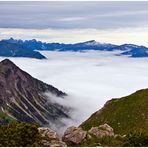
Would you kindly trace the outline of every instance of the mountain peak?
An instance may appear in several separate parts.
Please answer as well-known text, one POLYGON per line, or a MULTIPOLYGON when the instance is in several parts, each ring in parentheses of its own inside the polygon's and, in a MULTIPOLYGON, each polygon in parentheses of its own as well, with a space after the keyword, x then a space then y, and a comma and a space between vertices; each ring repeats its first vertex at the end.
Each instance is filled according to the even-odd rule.
POLYGON ((83 43, 98 43, 94 40, 90 40, 85 42, 83 43))
POLYGON ((5 59, 1 61, 0 64, 7 65, 15 65, 12 61, 8 59, 5 59))
POLYGON ((0 70, 1 68, 0 73, 1 71, 0 75, 3 76, 1 75, 2 73, 4 77, 7 78, 9 78, 7 77, 11 75, 9 74, 15 74, 16 70, 17 71, 21 69, 15 65, 12 61, 8 59, 4 59, 4 60, 0 62, 0 70))
POLYGON ((93 42, 97 42, 94 40, 90 40, 85 42, 90 42, 88 43, 93 42))
POLYGON ((12 37, 11 37, 7 40, 11 40, 13 41, 16 40, 12 37))
MULTIPOLYGON (((41 125, 47 124, 51 124, 55 121, 61 122, 58 120, 63 117, 67 119, 68 115, 66 111, 67 109, 68 108, 61 106, 62 105, 52 103, 52 96, 48 96, 44 93, 48 93, 58 97, 62 97, 63 98, 66 94, 51 85, 49 85, 35 78, 34 78, 29 74, 21 69, 11 61, 8 59, 6 59, 0 62, 0 112, 6 113, 17 120, 23 122, 35 122, 40 124, 41 125)), ((1 116, 0 118, 0 123, 1 121, 1 116)))

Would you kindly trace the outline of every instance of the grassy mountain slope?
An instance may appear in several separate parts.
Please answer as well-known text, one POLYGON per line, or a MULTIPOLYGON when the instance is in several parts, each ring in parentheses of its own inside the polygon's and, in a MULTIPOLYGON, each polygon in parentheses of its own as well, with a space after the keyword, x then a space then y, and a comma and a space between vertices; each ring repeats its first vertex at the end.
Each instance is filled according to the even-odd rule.
POLYGON ((101 124, 107 123, 108 124, 114 129, 115 133, 122 134, 126 134, 131 131, 134 130, 138 131, 139 130, 145 131, 148 132, 148 89, 142 89, 144 90, 140 90, 128 96, 120 98, 121 99, 113 99, 107 102, 102 109, 94 113, 90 118, 80 125, 83 129, 88 130, 93 126, 98 126, 101 124))

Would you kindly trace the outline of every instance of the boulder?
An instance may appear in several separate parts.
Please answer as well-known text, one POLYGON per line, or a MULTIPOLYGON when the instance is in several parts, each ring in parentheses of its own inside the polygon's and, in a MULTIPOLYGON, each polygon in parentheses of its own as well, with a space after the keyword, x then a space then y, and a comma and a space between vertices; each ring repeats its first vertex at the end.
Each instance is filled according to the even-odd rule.
POLYGON ((113 128, 111 127, 107 124, 102 124, 104 125, 100 125, 99 128, 100 129, 106 130, 107 131, 113 133, 113 128))
POLYGON ((80 128, 72 126, 72 127, 67 128, 67 130, 66 130, 62 139, 63 139, 63 141, 69 144, 75 144, 73 145, 81 144, 85 139, 87 135, 87 132, 83 130, 81 129, 83 128, 80 128))
POLYGON ((90 134, 99 138, 101 138, 105 136, 114 136, 114 132, 112 127, 111 127, 107 124, 103 124, 105 125, 101 125, 98 127, 93 127, 87 132, 90 134))
POLYGON ((66 146, 65 142, 62 141, 55 131, 51 130, 50 128, 46 128, 40 127, 42 128, 38 128, 38 130, 40 134, 41 137, 39 143, 40 146, 43 146, 50 147, 48 146, 53 147, 66 147, 66 146))

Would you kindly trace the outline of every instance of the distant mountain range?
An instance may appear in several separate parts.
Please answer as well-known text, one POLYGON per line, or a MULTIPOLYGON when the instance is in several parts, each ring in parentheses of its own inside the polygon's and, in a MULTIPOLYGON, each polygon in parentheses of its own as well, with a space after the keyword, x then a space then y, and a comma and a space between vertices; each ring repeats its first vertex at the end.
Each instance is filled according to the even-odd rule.
POLYGON ((39 124, 43 126, 44 125, 48 124, 49 126, 53 123, 58 122, 59 125, 63 125, 63 123, 61 123, 61 118, 68 118, 68 114, 67 113, 68 109, 65 107, 56 103, 53 103, 55 98, 59 99, 61 99, 57 97, 62 97, 63 100, 66 95, 67 94, 63 92, 54 87, 34 78, 30 75, 15 65, 14 63, 7 59, 6 59, 0 62, 0 123, 6 123, 12 120, 16 120, 22 122, 34 122, 39 124), (53 95, 47 97, 45 93, 49 93, 53 95))
POLYGON ((35 58, 40 59, 44 59, 47 58, 38 52, 33 50, 28 47, 23 45, 24 44, 12 43, 8 41, 0 41, 0 56, 7 57, 24 57, 35 58))
POLYGON ((7 39, 0 41, 0 56, 11 57, 27 57, 40 59, 44 59, 47 58, 38 52, 39 51, 45 50, 48 51, 72 51, 74 52, 79 51, 90 50, 109 51, 115 51, 117 50, 122 52, 118 55, 125 55, 127 56, 136 58, 137 57, 148 57, 148 48, 144 46, 140 46, 132 44, 115 45, 113 44, 105 43, 101 43, 97 42, 94 40, 92 40, 80 43, 72 44, 54 43, 47 43, 35 40, 36 39, 31 40, 27 40, 23 41, 24 40, 18 40, 11 38, 9 39, 7 39))

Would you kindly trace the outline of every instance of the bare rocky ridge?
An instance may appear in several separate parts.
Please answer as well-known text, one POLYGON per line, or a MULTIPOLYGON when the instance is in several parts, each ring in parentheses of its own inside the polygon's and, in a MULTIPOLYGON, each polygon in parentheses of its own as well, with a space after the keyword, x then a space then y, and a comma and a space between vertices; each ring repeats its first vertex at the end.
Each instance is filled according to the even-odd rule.
POLYGON ((56 88, 41 81, 34 78, 30 75, 22 70, 14 64, 14 63, 7 59, 6 59, 0 62, 0 112, 1 112, 5 113, 18 121, 25 122, 34 122, 38 123, 43 126, 43 125, 53 123, 54 121, 56 122, 61 118, 68 118, 68 114, 67 113, 68 109, 56 103, 53 103, 49 100, 53 98, 50 98, 45 95, 46 92, 51 94, 57 96, 57 99, 61 99, 60 97, 65 98, 63 97, 67 95, 64 92, 60 91, 56 88))

